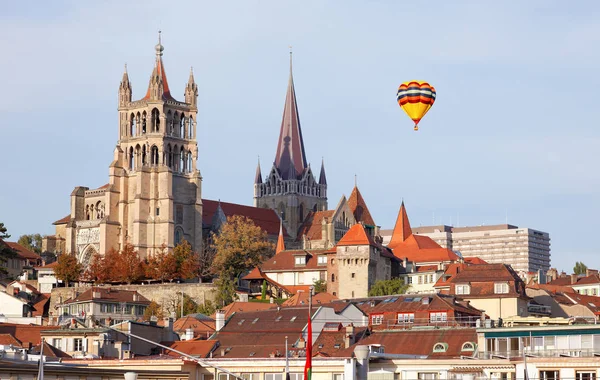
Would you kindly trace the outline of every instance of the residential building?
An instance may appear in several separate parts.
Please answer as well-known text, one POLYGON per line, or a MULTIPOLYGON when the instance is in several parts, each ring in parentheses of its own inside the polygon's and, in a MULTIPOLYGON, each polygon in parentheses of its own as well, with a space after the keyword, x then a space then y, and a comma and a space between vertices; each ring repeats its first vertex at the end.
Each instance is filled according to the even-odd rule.
POLYGON ((544 305, 550 308, 551 312, 550 317, 558 317, 578 319, 594 322, 598 320, 600 315, 600 297, 585 295, 574 292, 570 287, 563 290, 555 290, 552 286, 533 284, 527 286, 526 291, 527 295, 533 299, 538 304, 544 305))
POLYGON ((42 266, 35 268, 37 272, 38 289, 42 293, 51 293, 52 289, 59 286, 59 284, 62 284, 62 280, 58 279, 55 274, 54 269, 58 264, 56 260, 55 262, 42 266))
POLYGON ((327 210, 327 182, 323 163, 322 163, 318 181, 307 161, 304 145, 292 72, 291 59, 290 54, 290 71, 285 103, 276 153, 273 165, 263 182, 259 161, 256 171, 254 183, 254 207, 274 209, 281 217, 288 233, 292 239, 296 238, 300 227, 309 211, 313 212, 327 210))
POLYGON ((141 295, 137 291, 119 290, 108 287, 92 287, 84 292, 66 300, 59 300, 56 307, 60 311, 60 315, 56 317, 53 323, 58 324, 68 323, 74 318, 81 322, 87 326, 93 326, 98 322, 102 324, 110 325, 124 321, 131 320, 136 320, 143 317, 146 307, 151 303, 148 299, 141 295))
POLYGON ((7 242, 1 239, 0 240, 0 246, 6 246, 16 254, 12 257, 8 257, 6 263, 2 264, 6 269, 7 273, 0 275, 0 278, 16 279, 21 278, 25 280, 29 279, 29 277, 33 278, 33 267, 42 265, 42 260, 40 256, 17 243, 13 242, 7 242))
MULTIPOLYGON (((277 305, 268 303, 252 302, 247 302, 235 301, 219 309, 219 311, 226 321, 229 317, 235 313, 257 311, 272 309, 277 307, 277 305)), ((210 317, 216 320, 217 312, 214 312, 210 317)))
MULTIPOLYGON (((551 253, 550 248, 550 237, 548 233, 533 229, 520 227, 508 224, 497 225, 465 227, 439 226, 425 226, 412 229, 413 234, 429 237, 441 246, 460 253, 464 257, 469 256, 478 257, 489 263, 504 263, 512 265, 517 273, 535 272, 539 270, 546 271, 550 268, 551 253)), ((384 229, 381 233, 385 243, 391 238, 391 232, 384 229)))
POLYGON ((180 340, 208 339, 215 331, 215 320, 212 318, 200 313, 190 314, 176 320, 173 325, 173 331, 178 335, 180 340))
POLYGON ((44 321, 44 317, 48 317, 49 295, 40 293, 36 288, 31 285, 18 281, 14 281, 8 284, 5 292, 0 292, 0 321, 5 323, 28 324, 42 325, 44 321))
MULTIPOLYGON (((485 312, 493 320, 515 316, 527 316, 531 313, 528 308, 531 299, 527 296, 524 282, 509 265, 503 264, 468 265, 449 280, 450 285, 449 294, 470 302, 472 306, 485 312)), ((538 314, 532 311, 531 314, 538 314)))
MULTIPOLYGON (((132 89, 126 69, 119 86, 118 109, 119 120, 118 133, 119 138, 109 170, 109 183, 98 188, 76 187, 71 194, 70 211, 68 216, 55 223, 57 236, 65 239, 64 251, 75 254, 85 268, 95 252, 103 254, 111 248, 120 249, 126 244, 131 244, 143 259, 160 249, 163 244, 171 248, 185 239, 198 251, 202 245, 202 226, 201 175, 196 166, 198 151, 196 136, 197 104, 198 89, 191 71, 184 93, 184 101, 175 100, 168 83, 163 58, 164 48, 160 41, 155 48, 156 54, 154 66, 145 96, 138 100, 132 100, 132 89)), ((51 244, 59 245, 57 241, 51 244)))
POLYGON ((309 297, 312 302, 312 305, 316 305, 327 304, 339 299, 333 295, 326 292, 317 293, 311 296, 310 297, 310 292, 298 291, 296 294, 285 301, 280 305, 283 307, 292 307, 306 305, 310 302, 309 297))

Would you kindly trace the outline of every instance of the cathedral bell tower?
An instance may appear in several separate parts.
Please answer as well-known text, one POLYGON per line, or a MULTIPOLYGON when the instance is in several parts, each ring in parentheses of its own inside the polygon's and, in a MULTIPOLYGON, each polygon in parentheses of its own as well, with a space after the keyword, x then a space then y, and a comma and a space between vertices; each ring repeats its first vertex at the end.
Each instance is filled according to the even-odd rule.
POLYGON ((254 187, 254 206, 273 209, 280 215, 290 237, 296 238, 299 229, 309 211, 319 211, 327 209, 327 185, 324 166, 322 163, 319 181, 317 181, 306 158, 300 122, 292 72, 292 54, 290 51, 290 71, 285 103, 279 138, 274 163, 263 183, 259 162, 256 173, 254 187))
POLYGON ((119 225, 118 244, 122 246, 127 243, 133 244, 143 258, 152 254, 164 244, 169 248, 186 239, 196 251, 201 249, 202 233, 201 175, 196 165, 198 156, 196 136, 197 102, 198 88, 191 72, 184 93, 184 102, 176 100, 171 94, 162 57, 164 49, 159 32, 159 40, 155 48, 155 62, 145 96, 141 100, 132 101, 132 91, 126 67, 119 89, 119 114, 120 124, 118 145, 115 151, 115 159, 110 169, 110 182, 118 191, 120 198, 114 210, 115 220, 119 225))

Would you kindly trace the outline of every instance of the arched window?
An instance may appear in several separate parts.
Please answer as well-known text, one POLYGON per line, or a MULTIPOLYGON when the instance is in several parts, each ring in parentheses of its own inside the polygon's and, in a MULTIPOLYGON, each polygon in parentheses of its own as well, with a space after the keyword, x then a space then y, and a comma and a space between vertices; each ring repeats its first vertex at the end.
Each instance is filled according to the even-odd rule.
POLYGON ((135 168, 134 154, 134 150, 133 147, 130 147, 129 152, 129 170, 133 171, 135 168))
POLYGON ((192 116, 191 115, 188 119, 188 137, 189 139, 193 139, 194 121, 192 116))
POLYGON ((142 150, 142 166, 148 165, 147 164, 147 158, 146 145, 143 145, 142 150))
POLYGON ((104 205, 100 202, 102 201, 98 201, 96 205, 96 219, 100 219, 104 217, 104 205))
POLYGON ((331 281, 332 283, 335 282, 335 274, 331 274, 331 281))
POLYGON ((96 215, 94 205, 92 205, 94 204, 90 205, 90 219, 92 220, 96 218, 96 215))
POLYGON ((182 112, 179 125, 179 137, 184 138, 185 138, 185 116, 182 112))
POLYGON ((471 342, 465 342, 462 346, 461 351, 474 351, 475 349, 475 344, 471 342))
POLYGON ((300 222, 304 221, 304 205, 302 204, 300 204, 298 210, 298 221, 300 222))
POLYGON ((448 347, 448 344, 446 343, 436 343, 433 348, 433 352, 446 352, 448 347))
POLYGON ((185 167, 186 163, 185 152, 183 146, 182 146, 180 150, 179 159, 179 172, 183 173, 184 172, 186 171, 185 167))
POLYGON ((159 109, 154 108, 152 111, 152 132, 159 132, 160 130, 160 114, 158 110, 159 109))
POLYGON ((168 135, 172 135, 173 125, 173 117, 171 112, 170 109, 167 113, 167 119, 166 124, 167 122, 167 127, 165 133, 168 135))
POLYGON ((86 220, 90 220, 90 206, 88 205, 86 205, 85 210, 86 216, 86 220))
POLYGON ((177 145, 175 145, 173 149, 173 153, 172 154, 173 158, 172 165, 173 165, 172 169, 175 171, 179 171, 179 149, 177 145))
POLYGON ((176 133, 178 126, 180 122, 179 115, 176 111, 174 114, 171 131, 171 135, 175 137, 176 133))
POLYGON ((167 166, 170 168, 172 168, 173 157, 172 156, 172 149, 170 144, 168 144, 167 151, 167 166))
POLYGON ((141 148, 139 144, 137 144, 135 150, 135 167, 137 168, 141 167, 141 148))
POLYGON ((183 239, 183 231, 180 229, 182 228, 177 228, 175 232, 175 243, 176 245, 181 243, 183 239))
POLYGON ((159 164, 159 156, 158 147, 154 145, 151 149, 151 165, 156 166, 159 164))
POLYGON ((142 114, 141 126, 141 130, 142 134, 145 134, 147 131, 147 115, 145 110, 142 114))
POLYGON ((190 174, 192 172, 193 168, 193 156, 191 151, 188 151, 188 159, 187 170, 190 174))
POLYGON ((135 136, 136 132, 136 117, 134 113, 133 112, 130 116, 129 127, 130 125, 129 136, 135 136))

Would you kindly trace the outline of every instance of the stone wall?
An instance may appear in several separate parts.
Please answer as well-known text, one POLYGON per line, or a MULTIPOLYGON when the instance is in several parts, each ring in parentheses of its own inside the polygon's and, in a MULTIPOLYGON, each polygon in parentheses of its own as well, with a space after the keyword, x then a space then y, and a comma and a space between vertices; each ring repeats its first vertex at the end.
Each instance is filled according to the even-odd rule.
MULTIPOLYGON (((120 290, 137 290, 143 296, 152 301, 156 302, 169 312, 173 311, 173 306, 177 304, 177 300, 181 298, 180 291, 189 296, 199 305, 204 304, 205 300, 209 300, 214 302, 216 294, 214 285, 210 283, 166 283, 164 284, 126 285, 110 286, 111 289, 120 290)), ((81 287, 59 288, 52 289, 49 311, 56 315, 55 306, 56 305, 74 296, 76 291, 80 294, 89 289, 91 286, 79 286, 81 287)))

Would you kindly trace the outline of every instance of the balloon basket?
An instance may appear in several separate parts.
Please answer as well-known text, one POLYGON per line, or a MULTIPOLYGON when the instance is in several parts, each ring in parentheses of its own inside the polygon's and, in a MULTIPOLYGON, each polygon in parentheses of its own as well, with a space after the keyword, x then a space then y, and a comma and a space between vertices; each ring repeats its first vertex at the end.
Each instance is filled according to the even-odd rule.
POLYGON ((414 131, 418 131, 419 129, 419 128, 416 124, 414 127, 414 131))

